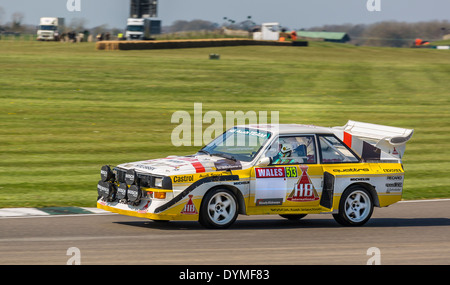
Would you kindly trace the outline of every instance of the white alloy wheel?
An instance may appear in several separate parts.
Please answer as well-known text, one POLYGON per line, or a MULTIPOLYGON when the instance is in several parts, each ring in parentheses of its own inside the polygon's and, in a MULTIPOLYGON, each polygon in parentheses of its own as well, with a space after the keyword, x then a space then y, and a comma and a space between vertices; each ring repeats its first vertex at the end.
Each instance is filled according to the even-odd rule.
POLYGON ((229 226, 236 220, 238 212, 237 209, 237 202, 235 197, 233 193, 226 189, 217 189, 209 192, 205 195, 201 210, 200 215, 199 221, 205 226, 209 228, 225 228, 229 226))
POLYGON ((353 222, 357 223, 362 221, 367 218, 370 212, 371 205, 371 201, 367 193, 360 191, 355 191, 350 194, 345 201, 345 213, 348 219, 353 222))
POLYGON ((342 196, 340 201, 338 214, 333 214, 334 219, 340 224, 346 226, 360 226, 366 223, 370 218, 373 212, 373 207, 374 207, 371 195, 370 195, 369 191, 362 187, 358 186, 352 186, 344 192, 342 196))

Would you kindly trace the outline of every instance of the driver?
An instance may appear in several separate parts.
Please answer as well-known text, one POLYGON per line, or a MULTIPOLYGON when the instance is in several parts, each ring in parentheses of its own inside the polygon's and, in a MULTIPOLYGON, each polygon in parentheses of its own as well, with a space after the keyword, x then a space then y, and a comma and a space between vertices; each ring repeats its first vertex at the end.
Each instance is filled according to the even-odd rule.
POLYGON ((289 158, 292 156, 292 155, 294 148, 293 142, 292 142, 284 140, 280 142, 279 152, 272 158, 272 164, 287 164, 294 163, 294 159, 289 158))

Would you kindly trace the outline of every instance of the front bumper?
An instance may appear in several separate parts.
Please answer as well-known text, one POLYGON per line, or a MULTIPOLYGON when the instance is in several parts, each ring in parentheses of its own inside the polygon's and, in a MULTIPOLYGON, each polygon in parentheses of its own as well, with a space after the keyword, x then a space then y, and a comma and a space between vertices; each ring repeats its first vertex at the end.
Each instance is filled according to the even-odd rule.
POLYGON ((97 207, 101 209, 120 214, 157 220, 196 220, 195 215, 182 218, 180 205, 174 205, 169 203, 174 197, 174 193, 172 189, 172 181, 170 177, 144 173, 137 173, 132 169, 127 170, 116 168, 112 171, 108 166, 103 166, 101 172, 102 179, 98 182, 97 191, 98 189, 97 207))
POLYGON ((151 200, 152 199, 143 200, 136 206, 118 202, 107 202, 101 199, 97 200, 97 208, 101 209, 118 214, 154 220, 190 220, 194 221, 198 220, 198 215, 184 215, 180 214, 181 210, 176 207, 173 209, 169 209, 163 212, 159 213, 155 213, 155 209, 167 203, 167 201, 157 201, 157 199, 151 200))

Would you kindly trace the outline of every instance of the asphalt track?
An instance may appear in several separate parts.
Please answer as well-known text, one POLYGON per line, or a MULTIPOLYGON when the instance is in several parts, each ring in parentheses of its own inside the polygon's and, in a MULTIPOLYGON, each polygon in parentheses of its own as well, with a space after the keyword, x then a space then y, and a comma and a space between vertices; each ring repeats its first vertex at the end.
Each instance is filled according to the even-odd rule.
POLYGON ((376 208, 371 220, 364 227, 352 228, 339 226, 330 215, 309 215, 303 220, 292 222, 276 216, 241 216, 233 226, 226 230, 208 230, 203 228, 196 222, 180 222, 158 223, 144 219, 122 216, 115 214, 101 214, 8 218, 0 218, 0 265, 65 265, 74 255, 70 248, 77 248, 80 265, 134 264, 175 265, 275 265, 283 264, 292 265, 364 265, 375 259, 383 265, 450 265, 450 199, 429 201, 401 202, 386 208, 376 208))

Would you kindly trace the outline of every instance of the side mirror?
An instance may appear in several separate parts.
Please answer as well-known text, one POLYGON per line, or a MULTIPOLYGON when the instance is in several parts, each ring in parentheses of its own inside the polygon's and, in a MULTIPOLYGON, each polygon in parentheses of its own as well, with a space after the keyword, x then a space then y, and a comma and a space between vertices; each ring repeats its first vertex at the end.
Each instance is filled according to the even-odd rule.
POLYGON ((270 157, 265 157, 261 158, 257 163, 256 166, 267 166, 271 164, 272 160, 270 157))

